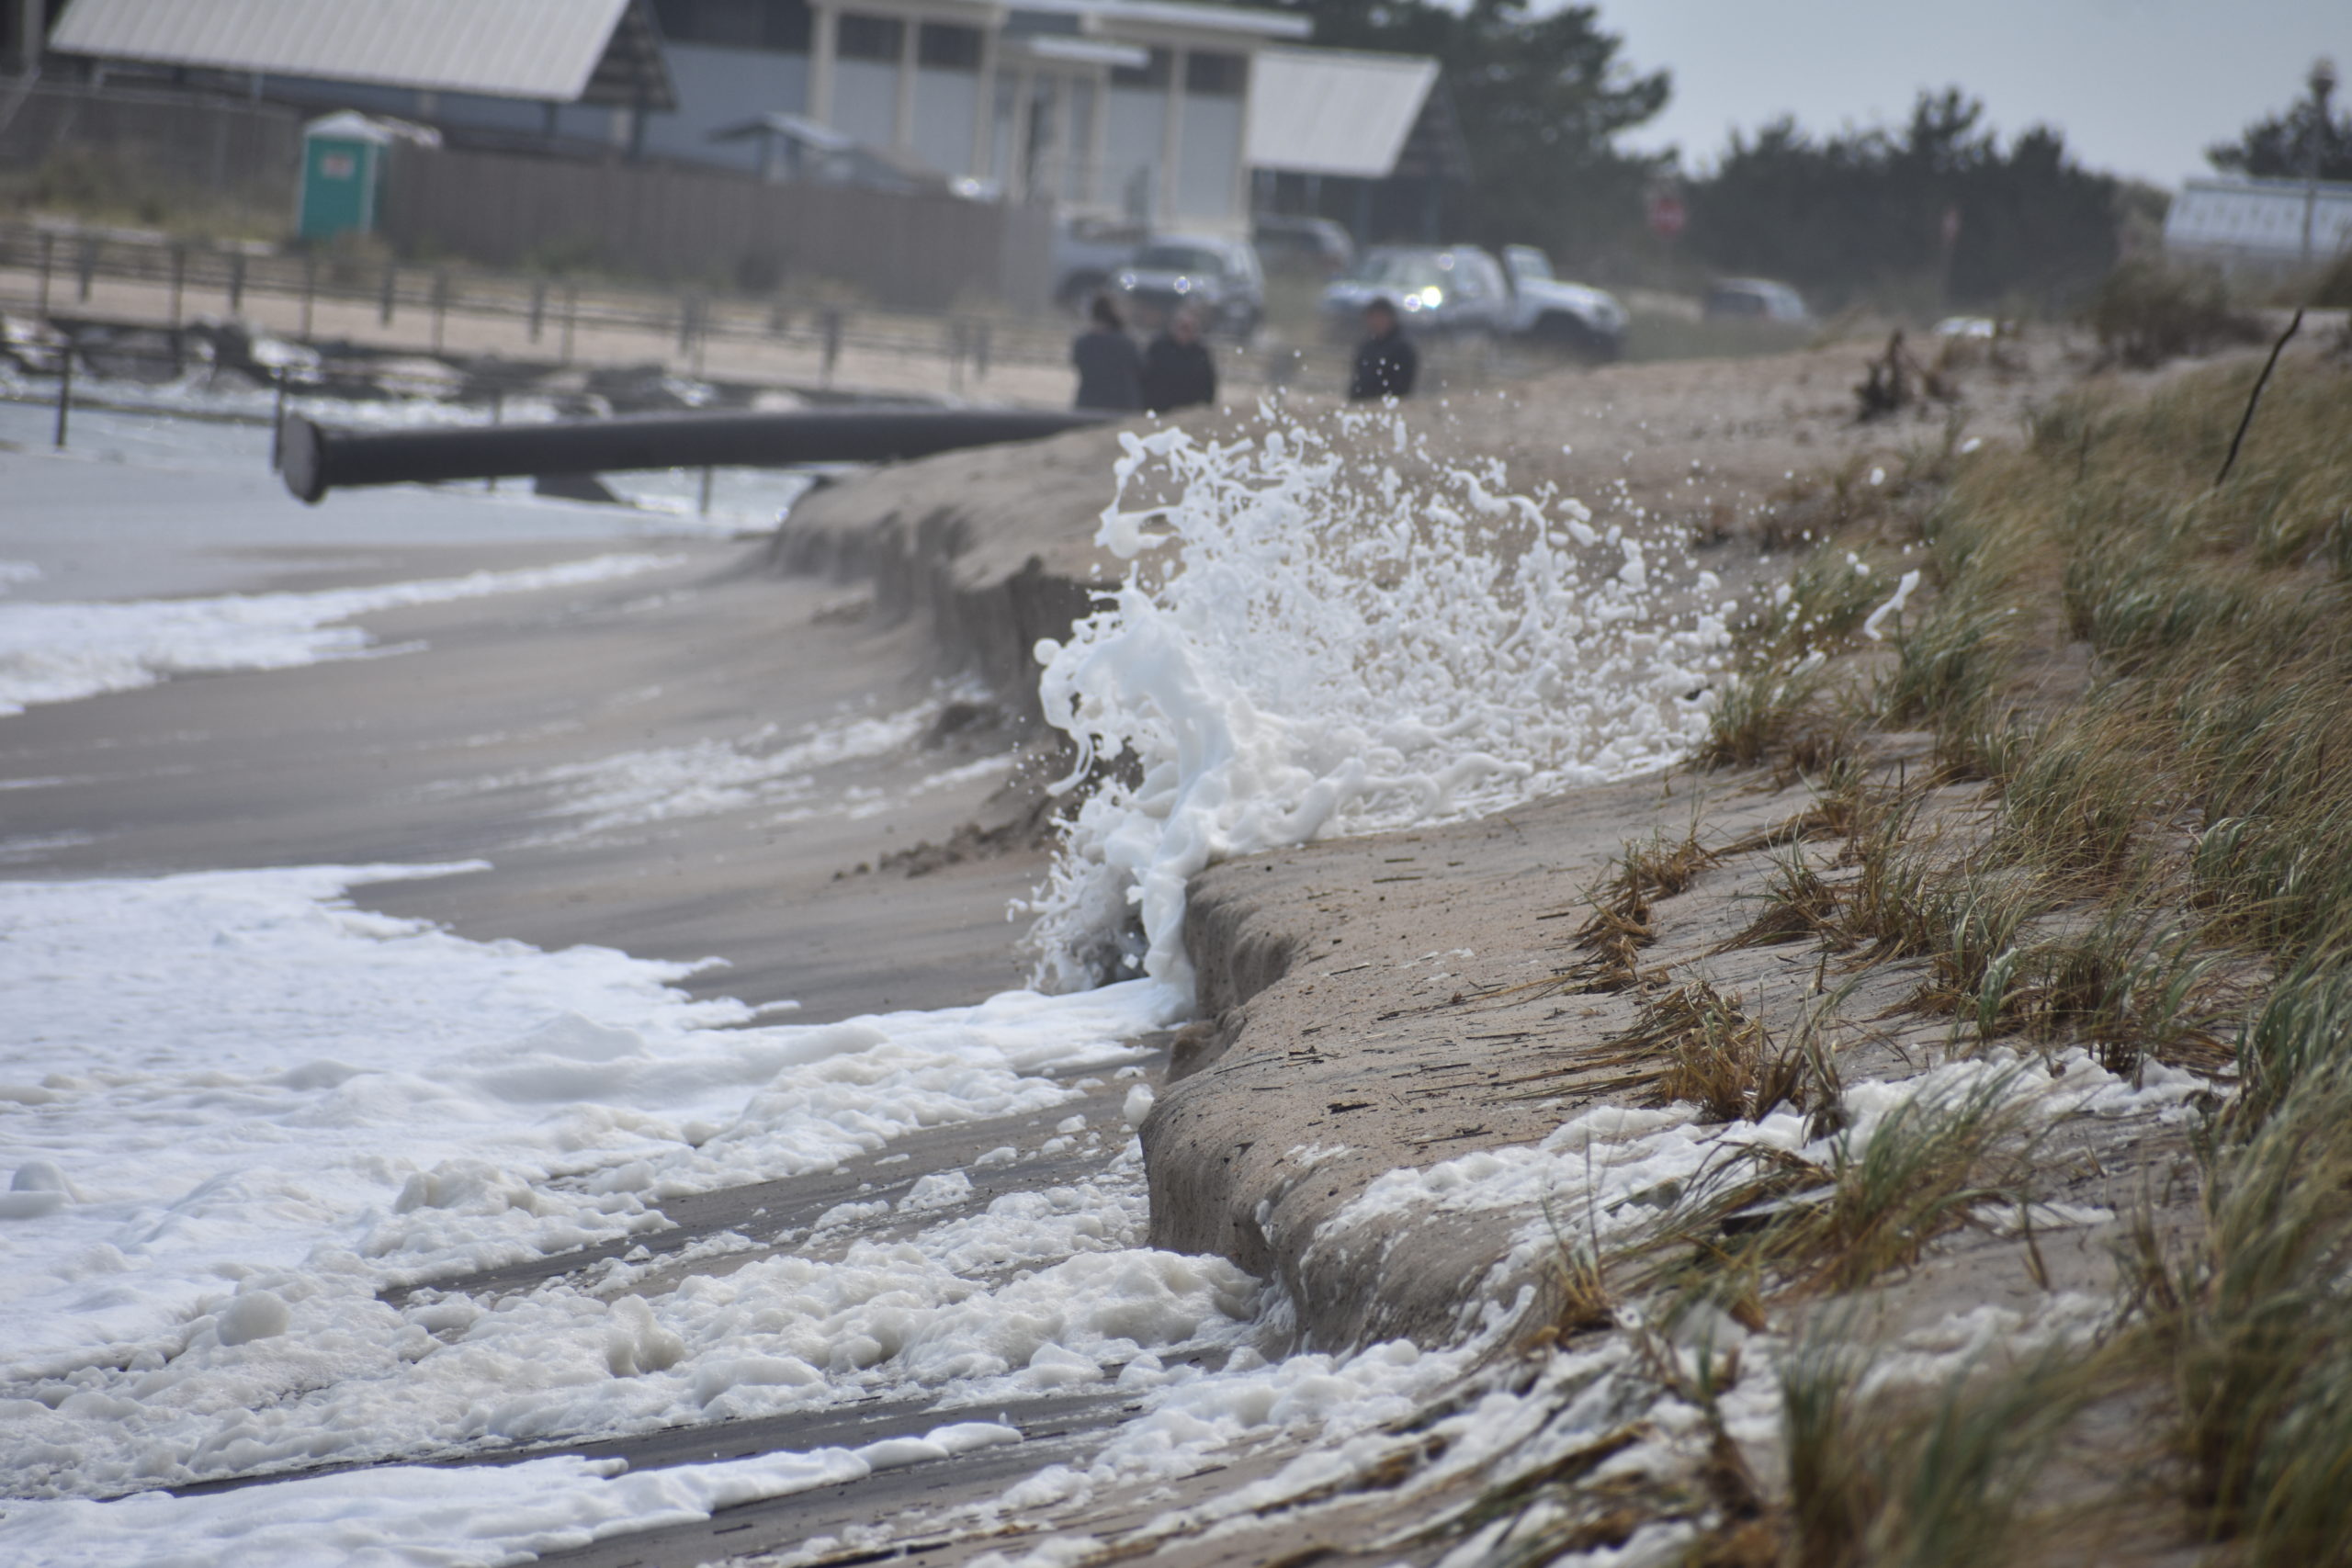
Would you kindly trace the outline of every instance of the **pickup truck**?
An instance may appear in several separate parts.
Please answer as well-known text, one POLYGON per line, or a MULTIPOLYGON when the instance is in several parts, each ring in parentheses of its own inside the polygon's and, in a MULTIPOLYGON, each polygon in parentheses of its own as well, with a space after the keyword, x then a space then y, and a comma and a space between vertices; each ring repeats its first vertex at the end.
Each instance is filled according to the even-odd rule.
POLYGON ((1482 334, 1542 344, 1591 361, 1611 360, 1622 355, 1628 317, 1622 305, 1603 290, 1555 278, 1545 254, 1531 246, 1507 246, 1500 262, 1482 248, 1464 245, 1445 247, 1380 246, 1365 253, 1349 274, 1330 284, 1324 295, 1326 335, 1341 342, 1356 332, 1362 310, 1374 298, 1387 298, 1409 330, 1444 336, 1482 334))
POLYGON ((1629 318, 1622 303, 1604 290, 1555 277, 1547 254, 1532 246, 1506 246, 1502 262, 1510 282, 1510 305, 1505 331, 1508 335, 1543 344, 1591 361, 1613 361, 1622 355, 1629 318))

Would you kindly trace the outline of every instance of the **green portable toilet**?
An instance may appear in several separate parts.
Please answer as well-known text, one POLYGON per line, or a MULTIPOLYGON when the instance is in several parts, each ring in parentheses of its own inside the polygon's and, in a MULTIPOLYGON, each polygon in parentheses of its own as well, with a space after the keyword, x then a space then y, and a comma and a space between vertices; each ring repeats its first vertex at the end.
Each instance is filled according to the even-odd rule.
POLYGON ((375 226, 378 192, 387 149, 395 137, 394 131, 356 112, 344 111, 311 122, 303 129, 301 174, 298 196, 298 236, 308 241, 324 241, 345 231, 371 232, 375 226))

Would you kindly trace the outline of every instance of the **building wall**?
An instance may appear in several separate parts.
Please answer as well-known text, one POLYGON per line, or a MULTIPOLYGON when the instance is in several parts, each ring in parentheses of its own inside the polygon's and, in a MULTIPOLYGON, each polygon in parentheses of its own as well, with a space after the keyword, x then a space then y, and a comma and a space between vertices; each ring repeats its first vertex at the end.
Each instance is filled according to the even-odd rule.
POLYGON ((1243 98, 1186 93, 1183 109, 1175 209, 1180 220, 1218 220, 1244 210, 1244 193, 1238 188, 1245 119, 1243 98))
POLYGON ((2165 250, 2185 258, 2211 262, 2231 270, 2272 275, 2325 264, 2352 247, 2352 184, 2322 182, 2313 186, 2285 179, 2190 181, 2174 200, 2167 214, 2165 236, 2165 250), (2308 221, 2310 254, 2303 250, 2308 221))
POLYGON ((924 164, 947 175, 961 175, 977 168, 973 145, 973 130, 979 100, 980 78, 977 72, 924 68, 917 73, 912 152, 924 164))
POLYGON ((747 170, 756 170, 760 152, 756 140, 714 144, 710 132, 770 112, 802 113, 807 106, 808 62, 807 55, 758 49, 672 42, 664 48, 680 109, 648 116, 644 146, 650 153, 747 170))
MULTIPOLYGON (((262 96, 299 106, 308 115, 345 109, 430 124, 454 131, 478 131, 528 141, 546 134, 549 125, 546 105, 537 101, 455 93, 432 94, 378 85, 272 75, 262 79, 262 96)), ((553 124, 557 136, 582 141, 606 142, 613 137, 613 111, 605 107, 558 105, 553 124)))
POLYGON ((835 128, 859 141, 876 147, 888 148, 894 141, 898 67, 893 63, 866 60, 841 59, 835 64, 831 123, 835 128))
POLYGON ((1114 85, 1109 95, 1108 141, 1102 194, 1104 203, 1132 216, 1148 217, 1155 209, 1166 109, 1166 95, 1164 89, 1114 85))

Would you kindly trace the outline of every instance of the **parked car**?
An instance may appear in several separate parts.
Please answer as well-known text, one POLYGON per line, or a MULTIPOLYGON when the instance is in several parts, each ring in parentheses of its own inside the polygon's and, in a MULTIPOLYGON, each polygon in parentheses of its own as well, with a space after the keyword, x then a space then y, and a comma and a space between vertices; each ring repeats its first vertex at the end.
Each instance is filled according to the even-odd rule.
POLYGON ((1801 296, 1790 286, 1768 279, 1737 277, 1720 279, 1711 287, 1702 311, 1705 319, 1765 321, 1787 323, 1802 323, 1811 319, 1801 296))
POLYGON ((1148 230, 1142 224, 1092 218, 1059 220, 1054 229, 1051 252, 1054 302, 1067 310, 1082 310, 1093 296, 1108 288, 1148 237, 1148 230))
POLYGON ((1510 280, 1493 255, 1475 246, 1430 247, 1381 246, 1365 252, 1350 270, 1327 287, 1322 301, 1326 335, 1335 341, 1351 341, 1360 333, 1362 311, 1375 299, 1386 299, 1396 307, 1408 329, 1435 335, 1497 334, 1508 331, 1510 304, 1510 280))
POLYGON ((1293 273, 1327 278, 1345 273, 1354 259, 1354 245, 1345 228, 1328 219, 1298 216, 1262 215, 1254 220, 1252 239, 1264 267, 1270 272, 1293 273))
POLYGON ((1138 250, 1114 280, 1118 296, 1131 306, 1136 325, 1155 325, 1187 305, 1198 312, 1204 331, 1247 339, 1255 333, 1264 315, 1264 279, 1259 259, 1250 242, 1212 236, 1157 235, 1138 250))
POLYGON ((1503 261, 1512 287, 1512 305, 1508 328, 1509 333, 1590 360, 1611 361, 1622 355, 1629 317, 1621 302, 1602 289, 1555 278, 1547 254, 1532 246, 1507 246, 1503 261))

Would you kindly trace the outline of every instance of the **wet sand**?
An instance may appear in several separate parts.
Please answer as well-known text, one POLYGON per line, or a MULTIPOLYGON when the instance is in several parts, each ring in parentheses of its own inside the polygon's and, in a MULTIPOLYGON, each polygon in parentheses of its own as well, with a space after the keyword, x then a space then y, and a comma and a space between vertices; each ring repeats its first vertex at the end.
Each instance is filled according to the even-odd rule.
MULTIPOLYGON (((1025 807, 1028 795, 999 788, 1010 769, 945 784, 925 782, 1006 752, 1012 739, 984 707, 940 743, 823 773, 830 798, 763 803, 591 831, 568 803, 562 771, 626 753, 665 752, 690 779, 698 746, 723 760, 851 716, 898 713, 937 699, 936 672, 920 627, 869 614, 861 592, 761 571, 752 546, 667 539, 630 546, 677 558, 674 567, 598 586, 431 604, 364 617, 380 648, 423 641, 422 650, 266 672, 210 674, 29 711, 0 721, 1 834, 14 875, 85 876, 303 863, 492 863, 484 871, 369 887, 361 901, 390 913, 442 920, 470 939, 616 945, 640 957, 725 960, 695 985, 757 1003, 798 1000, 810 1020, 881 1008, 951 1006, 1020 982, 1006 905, 1033 886, 1041 867, 1027 852, 944 867, 923 877, 856 869, 977 820, 989 825, 1025 807)), ((311 549, 278 586, 414 580, 607 553, 612 545, 372 548, 340 566, 311 549)))

